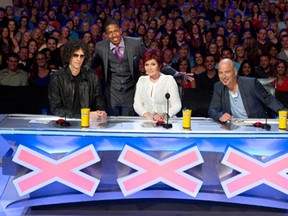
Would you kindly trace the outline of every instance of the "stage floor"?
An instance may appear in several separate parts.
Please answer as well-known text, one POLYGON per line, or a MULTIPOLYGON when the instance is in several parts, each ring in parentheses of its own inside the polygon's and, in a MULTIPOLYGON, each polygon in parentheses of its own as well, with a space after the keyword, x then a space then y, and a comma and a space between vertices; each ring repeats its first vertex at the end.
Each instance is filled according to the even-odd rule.
POLYGON ((14 212, 13 216, 23 215, 54 216, 70 215, 77 216, 86 215, 96 216, 94 215, 109 216, 123 216, 125 215, 134 216, 138 215, 143 216, 186 216, 190 215, 197 216, 205 216, 209 215, 216 216, 254 216, 258 215, 265 216, 283 216, 288 214, 281 210, 261 208, 246 206, 241 206, 220 204, 216 205, 209 202, 201 203, 203 202, 191 202, 175 200, 164 200, 160 201, 142 200, 135 200, 137 201, 129 202, 117 201, 86 203, 63 205, 56 205, 30 208, 22 212, 14 212))

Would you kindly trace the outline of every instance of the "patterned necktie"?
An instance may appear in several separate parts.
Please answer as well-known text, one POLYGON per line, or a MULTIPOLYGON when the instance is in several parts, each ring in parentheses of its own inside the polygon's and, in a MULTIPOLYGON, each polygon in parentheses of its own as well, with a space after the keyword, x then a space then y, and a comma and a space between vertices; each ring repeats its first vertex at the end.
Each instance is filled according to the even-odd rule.
POLYGON ((114 49, 115 53, 116 56, 119 61, 121 61, 123 57, 120 51, 120 47, 118 46, 117 45, 114 49))

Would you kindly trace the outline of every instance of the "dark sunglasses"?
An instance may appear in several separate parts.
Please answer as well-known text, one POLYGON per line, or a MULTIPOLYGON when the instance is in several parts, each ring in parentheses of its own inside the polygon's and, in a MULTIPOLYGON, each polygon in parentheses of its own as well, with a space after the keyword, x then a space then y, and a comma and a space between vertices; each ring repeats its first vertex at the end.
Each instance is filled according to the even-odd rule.
POLYGON ((73 57, 77 58, 80 57, 81 59, 85 58, 85 55, 80 55, 75 53, 74 52, 73 57))

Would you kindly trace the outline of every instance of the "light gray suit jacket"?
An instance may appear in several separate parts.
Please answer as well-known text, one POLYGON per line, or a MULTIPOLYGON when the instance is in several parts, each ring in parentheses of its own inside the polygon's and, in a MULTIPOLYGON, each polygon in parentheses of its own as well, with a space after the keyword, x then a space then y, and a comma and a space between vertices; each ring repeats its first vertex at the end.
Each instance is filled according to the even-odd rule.
POLYGON ((284 50, 283 48, 277 56, 277 58, 284 60, 288 63, 288 58, 284 50))

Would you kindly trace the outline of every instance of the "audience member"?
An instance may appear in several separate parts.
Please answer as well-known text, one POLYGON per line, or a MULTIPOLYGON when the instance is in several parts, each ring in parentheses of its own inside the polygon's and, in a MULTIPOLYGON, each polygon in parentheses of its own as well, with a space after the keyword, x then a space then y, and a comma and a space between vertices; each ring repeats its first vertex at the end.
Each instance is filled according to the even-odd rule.
POLYGON ((31 38, 28 42, 27 46, 28 48, 28 59, 31 59, 28 61, 31 61, 32 63, 35 53, 37 53, 38 49, 37 42, 36 40, 31 38))
POLYGON ((46 55, 42 52, 37 52, 34 58, 34 60, 31 69, 29 80, 30 81, 30 85, 34 86, 47 87, 48 87, 50 80, 51 71, 48 64, 46 55))
POLYGON ((0 48, 0 70, 1 70, 7 67, 7 53, 3 52, 2 48, 1 50, 0 48))
POLYGON ((29 52, 28 47, 24 47, 26 46, 22 47, 21 46, 19 53, 18 52, 19 58, 19 66, 18 64, 19 69, 23 70, 30 73, 31 65, 32 65, 32 61, 28 58, 29 56, 29 52))
MULTIPOLYGON (((190 62, 188 58, 184 57, 183 57, 179 59, 178 60, 176 64, 176 69, 177 71, 181 71, 183 73, 189 74, 191 73, 190 62)), ((196 86, 195 79, 191 80, 185 80, 183 76, 179 77, 176 77, 176 80, 178 84, 180 87, 185 89, 190 88, 196 88, 196 86)))
POLYGON ((167 49, 172 49, 174 54, 176 51, 176 49, 173 50, 173 41, 172 43, 171 39, 168 34, 164 33, 163 33, 160 38, 159 49, 162 49, 160 50, 165 51, 167 49))
POLYGON ((255 71, 255 67, 253 63, 249 60, 245 59, 241 64, 240 68, 239 69, 238 74, 239 76, 252 77, 256 78, 257 76, 256 72, 255 71))
POLYGON ((15 38, 11 38, 10 36, 10 32, 8 28, 9 27, 3 27, 1 30, 0 44, 1 46, 2 52, 8 54, 12 52, 16 52, 16 54, 19 50, 19 48, 17 40, 15 38))
POLYGON ((240 64, 246 59, 246 55, 245 48, 243 44, 238 44, 235 49, 234 61, 240 64))
MULTIPOLYGON (((231 59, 234 63, 234 65, 237 71, 238 71, 240 67, 240 63, 239 63, 235 61, 233 61, 233 52, 231 48, 227 46, 225 47, 223 47, 221 51, 221 59, 225 59, 226 58, 231 59)), ((216 67, 218 70, 218 63, 216 67)))
POLYGON ((288 64, 288 35, 283 35, 281 38, 281 44, 283 48, 282 49, 278 55, 277 57, 280 59, 282 59, 286 61, 288 64))
POLYGON ((206 69, 207 70, 198 75, 195 75, 196 84, 196 88, 198 89, 207 91, 207 92, 212 94, 214 86, 215 83, 219 81, 218 75, 218 71, 215 67, 216 65, 216 61, 215 56, 211 54, 207 54, 205 57, 204 65, 206 69))
POLYGON ((268 53, 268 48, 271 44, 271 42, 269 41, 267 41, 267 30, 263 28, 261 28, 258 30, 257 37, 257 46, 261 52, 261 54, 266 53, 268 53))
POLYGON ((283 60, 279 59, 275 65, 275 74, 277 83, 275 84, 277 91, 281 91, 288 92, 288 84, 287 67, 287 62, 283 60))
MULTIPOLYGON (((172 1, 152 2, 146 1, 138 3, 134 0, 124 3, 120 1, 100 1, 93 5, 91 1, 60 1, 52 2, 48 0, 39 1, 13 0, 13 6, 8 5, 5 9, 0 8, 0 44, 2 48, 2 55, 5 59, 8 53, 15 52, 21 55, 22 63, 18 66, 22 69, 25 63, 25 70, 30 70, 25 62, 25 54, 20 54, 20 48, 28 46, 28 42, 32 37, 38 43, 35 50, 33 41, 30 45, 28 62, 32 60, 34 53, 45 48, 49 38, 53 37, 57 39, 55 51, 52 41, 52 56, 50 51, 46 50, 48 63, 54 70, 63 67, 59 48, 70 40, 80 38, 89 43, 91 53, 93 52, 91 40, 96 44, 102 40, 109 39, 105 33, 104 24, 106 20, 111 20, 111 14, 120 25, 122 30, 122 36, 138 37, 142 38, 147 48, 159 48, 163 50, 173 49, 173 67, 175 68, 177 61, 183 57, 178 51, 180 46, 187 43, 191 44, 190 51, 190 57, 183 55, 190 58, 190 67, 194 66, 193 57, 196 51, 213 54, 216 58, 216 64, 220 59, 220 53, 227 45, 231 48, 234 55, 233 60, 240 64, 246 60, 252 61, 256 65, 260 65, 259 55, 269 53, 272 72, 279 58, 288 61, 288 49, 285 44, 288 24, 288 14, 283 0, 279 0, 279 4, 265 0, 261 3, 242 1, 220 1, 216 0, 211 3, 207 0, 190 3, 186 3, 182 0, 176 2, 172 1), (165 35, 158 46, 159 41, 161 35, 165 35), (153 30, 157 37, 153 38, 153 30)), ((161 73, 173 75, 177 79, 181 76, 192 79, 189 73, 183 74, 165 64, 161 73)), ((100 80, 103 75, 105 67, 98 67, 97 72, 100 80)), ((5 67, 6 60, 2 60, 1 69, 5 67)), ((223 58, 230 56, 229 52, 225 51, 229 56, 224 55, 223 58)), ((107 83, 103 83, 105 89, 107 83)))
POLYGON ((194 55, 194 65, 191 69, 191 73, 198 75, 204 72, 205 70, 206 72, 206 68, 204 66, 204 58, 203 54, 199 51, 196 51, 194 55))
POLYGON ((268 52, 270 59, 270 65, 273 71, 275 69, 275 65, 278 60, 277 55, 278 55, 277 46, 275 44, 271 44, 271 46, 269 48, 269 54, 268 52))
POLYGON ((48 62, 49 65, 51 70, 56 70, 62 67, 62 59, 61 57, 59 48, 57 48, 58 46, 58 40, 55 38, 51 37, 47 39, 46 46, 51 52, 51 56, 49 61, 48 62))
POLYGON ((0 87, 1 85, 8 86, 28 86, 28 82, 29 74, 25 71, 22 70, 18 68, 19 61, 19 57, 18 54, 12 52, 8 54, 7 59, 7 68, 0 71, 0 87))
POLYGON ((270 56, 268 54, 264 53, 265 54, 260 55, 260 62, 259 66, 256 69, 256 73, 258 78, 266 78, 270 77, 274 75, 274 73, 270 65, 270 56))

